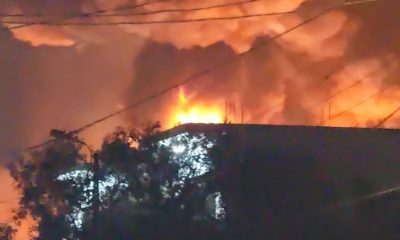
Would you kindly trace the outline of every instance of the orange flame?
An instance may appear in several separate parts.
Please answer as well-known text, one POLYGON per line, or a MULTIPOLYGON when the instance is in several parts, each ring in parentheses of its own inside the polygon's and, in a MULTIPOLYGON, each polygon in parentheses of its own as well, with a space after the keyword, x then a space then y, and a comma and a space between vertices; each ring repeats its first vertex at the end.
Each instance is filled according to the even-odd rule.
POLYGON ((224 122, 224 111, 219 107, 214 105, 208 106, 204 104, 200 103, 192 103, 189 98, 185 93, 183 88, 180 88, 177 105, 174 107, 170 118, 168 126, 171 127, 181 124, 190 123, 220 123, 224 122))

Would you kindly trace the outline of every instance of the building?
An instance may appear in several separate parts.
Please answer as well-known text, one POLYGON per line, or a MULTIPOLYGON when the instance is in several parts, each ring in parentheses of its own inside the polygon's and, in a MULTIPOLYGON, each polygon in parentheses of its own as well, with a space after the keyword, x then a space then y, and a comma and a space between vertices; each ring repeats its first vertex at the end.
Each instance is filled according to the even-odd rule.
POLYGON ((174 153, 177 161, 191 162, 194 156, 199 156, 190 177, 199 183, 204 182, 211 183, 221 193, 227 225, 227 231, 239 239, 250 236, 255 239, 398 239, 400 233, 395 224, 400 217, 400 199, 397 192, 400 181, 400 131, 391 129, 339 128, 323 127, 222 124, 221 124, 185 124, 159 134, 161 141, 174 153))

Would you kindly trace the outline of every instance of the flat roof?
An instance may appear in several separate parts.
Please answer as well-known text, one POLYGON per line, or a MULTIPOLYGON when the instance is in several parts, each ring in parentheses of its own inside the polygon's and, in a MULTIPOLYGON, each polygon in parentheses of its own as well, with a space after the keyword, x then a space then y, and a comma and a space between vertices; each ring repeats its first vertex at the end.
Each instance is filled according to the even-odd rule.
POLYGON ((215 124, 193 123, 183 124, 161 132, 161 136, 167 135, 168 136, 174 135, 186 132, 198 133, 207 132, 224 131, 222 130, 231 131, 241 130, 256 131, 268 131, 275 130, 286 131, 288 130, 298 132, 312 132, 316 131, 320 132, 333 133, 364 134, 380 135, 383 134, 400 134, 400 129, 384 128, 372 128, 350 127, 341 127, 319 126, 291 125, 281 125, 259 124, 215 124))

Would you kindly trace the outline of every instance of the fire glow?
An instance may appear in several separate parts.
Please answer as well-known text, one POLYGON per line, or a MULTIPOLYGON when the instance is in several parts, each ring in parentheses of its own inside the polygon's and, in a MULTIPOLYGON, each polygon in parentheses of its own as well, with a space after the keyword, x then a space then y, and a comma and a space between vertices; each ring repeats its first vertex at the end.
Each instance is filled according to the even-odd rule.
POLYGON ((220 107, 213 105, 207 106, 201 103, 192 103, 189 98, 185 93, 182 87, 179 92, 178 99, 176 107, 174 107, 170 119, 168 126, 172 127, 180 124, 191 123, 224 123, 224 111, 220 107))

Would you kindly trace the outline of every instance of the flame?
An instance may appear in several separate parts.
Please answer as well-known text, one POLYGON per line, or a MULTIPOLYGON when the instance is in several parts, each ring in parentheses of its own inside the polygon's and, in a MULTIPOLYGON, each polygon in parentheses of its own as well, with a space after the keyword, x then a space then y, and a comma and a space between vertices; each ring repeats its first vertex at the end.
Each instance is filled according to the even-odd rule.
POLYGON ((192 103, 191 98, 186 95, 183 88, 180 88, 179 92, 176 106, 173 107, 172 113, 169 122, 168 126, 171 127, 181 124, 192 123, 224 123, 224 111, 219 106, 213 105, 208 105, 201 103, 192 103))
POLYGON ((188 98, 187 97, 185 94, 184 89, 185 88, 181 87, 179 89, 179 100, 180 104, 184 105, 185 104, 188 102, 188 98))
POLYGON ((205 107, 199 106, 192 106, 194 107, 190 107, 187 111, 179 112, 177 113, 175 118, 177 122, 177 123, 181 124, 186 123, 219 123, 223 122, 223 116, 218 110, 214 109, 210 109, 205 107))

